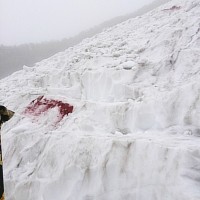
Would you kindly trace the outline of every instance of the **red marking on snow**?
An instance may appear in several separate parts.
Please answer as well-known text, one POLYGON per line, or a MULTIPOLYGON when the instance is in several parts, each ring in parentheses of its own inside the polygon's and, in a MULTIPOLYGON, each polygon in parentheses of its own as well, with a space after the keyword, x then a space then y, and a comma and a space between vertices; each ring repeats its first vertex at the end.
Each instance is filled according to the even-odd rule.
POLYGON ((34 116, 38 116, 44 113, 53 108, 57 107, 59 111, 59 121, 61 121, 65 115, 69 115, 68 114, 73 112, 73 106, 67 103, 64 103, 61 101, 51 99, 47 99, 43 97, 45 96, 39 96, 38 98, 34 100, 29 104, 25 110, 25 114, 29 114, 34 116))
POLYGON ((168 9, 164 9, 163 11, 173 11, 181 9, 181 6, 174 6, 176 5, 172 6, 172 7, 168 9))

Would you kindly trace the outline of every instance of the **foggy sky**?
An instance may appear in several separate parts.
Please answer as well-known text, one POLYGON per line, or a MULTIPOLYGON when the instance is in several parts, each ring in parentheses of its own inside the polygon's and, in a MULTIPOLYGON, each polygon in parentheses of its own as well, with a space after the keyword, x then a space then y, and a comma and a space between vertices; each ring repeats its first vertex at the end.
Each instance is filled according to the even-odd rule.
POLYGON ((133 12, 141 7, 154 1, 154 0, 80 0, 0 0, 0 44, 7 45, 17 45, 30 42, 35 43, 52 40, 58 40, 76 35, 82 31, 92 27, 112 18, 133 12))

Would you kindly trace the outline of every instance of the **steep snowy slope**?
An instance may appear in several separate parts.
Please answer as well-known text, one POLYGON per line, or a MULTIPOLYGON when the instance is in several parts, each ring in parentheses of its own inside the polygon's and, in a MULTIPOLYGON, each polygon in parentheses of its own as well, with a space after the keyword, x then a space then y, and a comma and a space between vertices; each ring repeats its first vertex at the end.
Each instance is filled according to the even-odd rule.
POLYGON ((0 81, 0 102, 16 112, 15 116, 2 128, 6 198, 10 200, 148 200, 200 200, 200 194, 200 59, 200 0, 174 0, 169 3, 141 17, 134 18, 109 29, 94 37, 85 40, 80 44, 39 63, 33 68, 26 67, 22 70, 0 81))

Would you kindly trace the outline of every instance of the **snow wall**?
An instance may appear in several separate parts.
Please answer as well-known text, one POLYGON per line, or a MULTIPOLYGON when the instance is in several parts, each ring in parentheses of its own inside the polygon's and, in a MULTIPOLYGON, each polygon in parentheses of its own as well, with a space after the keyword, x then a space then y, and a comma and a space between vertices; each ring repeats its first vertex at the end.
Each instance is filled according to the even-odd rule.
POLYGON ((24 66, 22 70, 0 81, 0 102, 16 112, 14 117, 2 127, 2 133, 6 200, 133 200, 200 200, 200 120, 200 69, 200 24, 199 20, 200 0, 194 0, 175 0, 143 16, 132 19, 106 30, 100 34, 85 40, 81 43, 37 64, 32 68, 24 66), (60 105, 65 105, 67 109, 62 110, 60 105))

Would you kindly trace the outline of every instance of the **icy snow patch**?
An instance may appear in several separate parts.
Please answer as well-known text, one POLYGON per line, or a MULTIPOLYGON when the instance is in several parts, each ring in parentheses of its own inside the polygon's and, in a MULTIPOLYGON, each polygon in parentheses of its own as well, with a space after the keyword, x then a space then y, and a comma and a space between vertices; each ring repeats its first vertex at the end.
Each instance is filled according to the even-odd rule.
POLYGON ((22 70, 0 81, 0 102, 16 112, 15 116, 2 128, 2 134, 6 199, 11 200, 87 200, 91 199, 100 200, 106 199, 113 200, 132 199, 147 200, 200 200, 200 194, 200 120, 200 78, 199 39, 200 35, 199 20, 200 0, 174 0, 143 16, 132 19, 106 30, 100 34, 85 40, 80 44, 41 62, 30 69, 26 67, 22 70), (60 110, 56 107, 51 108, 46 115, 45 111, 36 119, 25 114, 26 107, 39 96, 64 102, 74 106, 73 112, 58 121, 56 117, 60 110))

